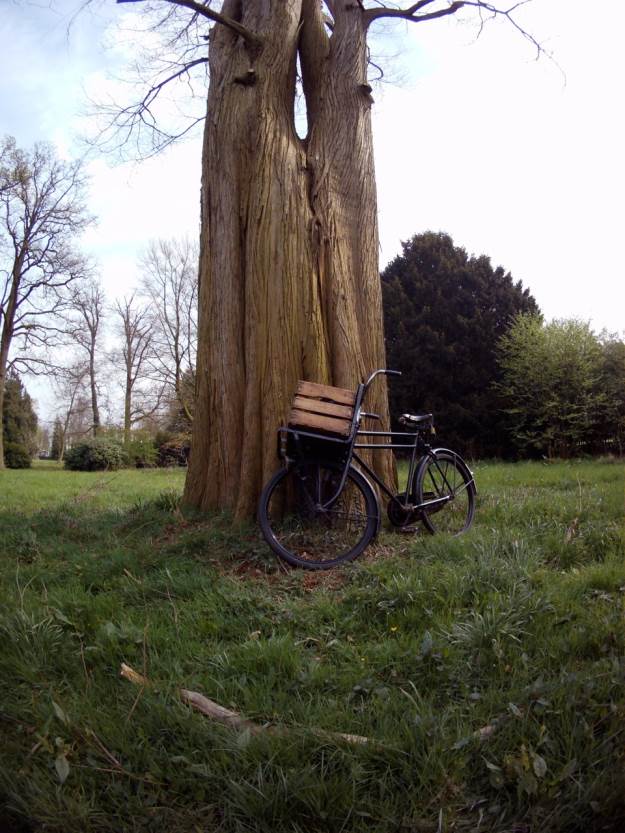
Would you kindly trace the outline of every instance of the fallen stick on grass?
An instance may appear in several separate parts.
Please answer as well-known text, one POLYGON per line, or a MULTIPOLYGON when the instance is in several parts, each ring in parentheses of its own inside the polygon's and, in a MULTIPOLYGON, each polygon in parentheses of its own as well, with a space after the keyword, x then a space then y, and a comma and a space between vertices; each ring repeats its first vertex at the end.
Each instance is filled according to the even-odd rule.
POLYGON ((275 732, 275 727, 268 726, 266 727, 246 719, 236 712, 232 711, 209 699, 203 695, 197 692, 181 689, 180 696, 182 700, 206 716, 240 731, 248 731, 254 735, 259 734, 262 730, 266 731, 275 732))
MULTIPOLYGON (((258 724, 243 717, 237 712, 230 710, 211 700, 200 693, 180 688, 180 696, 183 701, 208 717, 239 731, 248 731, 253 735, 257 735, 263 732, 278 734, 284 734, 289 731, 288 727, 284 727, 258 724)), ((371 745, 382 748, 382 745, 366 737, 352 734, 332 732, 319 729, 310 729, 314 735, 334 740, 339 740, 356 745, 371 745)), ((150 685, 149 679, 122 662, 120 675, 131 682, 144 687, 150 685)))

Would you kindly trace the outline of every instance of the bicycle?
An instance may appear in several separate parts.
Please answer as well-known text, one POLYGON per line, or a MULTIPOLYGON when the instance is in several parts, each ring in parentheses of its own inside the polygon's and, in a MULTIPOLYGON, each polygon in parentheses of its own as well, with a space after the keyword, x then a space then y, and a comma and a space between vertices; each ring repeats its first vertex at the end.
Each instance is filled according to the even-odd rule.
POLYGON ((287 426, 278 429, 278 452, 285 464, 267 482, 260 496, 257 516, 263 536, 274 553, 291 565, 311 569, 327 569, 356 559, 378 534, 382 520, 379 499, 368 477, 388 496, 387 516, 394 527, 411 532, 418 521, 432 534, 441 532, 456 536, 466 532, 472 524, 475 510, 476 487, 473 475, 465 461, 453 450, 432 447, 425 436, 435 433, 432 414, 403 414, 399 421, 406 431, 374 431, 361 428, 362 419, 381 419, 378 415, 361 410, 369 386, 378 375, 400 376, 401 372, 381 369, 372 373, 366 382, 359 384, 356 392, 300 381, 287 426), (378 477, 358 452, 365 449, 371 452, 402 449, 410 453, 406 491, 395 493, 378 477))

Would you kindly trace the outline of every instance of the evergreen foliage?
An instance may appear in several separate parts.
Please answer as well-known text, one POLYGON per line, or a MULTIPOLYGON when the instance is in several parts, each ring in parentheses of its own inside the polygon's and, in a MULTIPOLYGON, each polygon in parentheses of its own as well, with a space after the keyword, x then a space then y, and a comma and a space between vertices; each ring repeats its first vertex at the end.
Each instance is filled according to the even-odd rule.
POLYGON ((119 469, 124 463, 124 454, 122 445, 116 440, 108 437, 98 437, 85 440, 65 452, 64 464, 66 469, 83 471, 110 470, 119 469))
POLYGON ((7 468, 16 469, 25 469, 31 467, 31 456, 27 448, 23 444, 12 442, 7 442, 4 447, 4 460, 7 468))
POLYGON ((403 253, 392 261, 382 274, 387 360, 387 367, 402 371, 403 376, 390 384, 391 414, 396 415, 406 412, 434 412, 437 429, 445 444, 460 448, 472 456, 501 455, 508 450, 493 384, 499 377, 495 346, 517 313, 538 313, 538 306, 528 290, 501 267, 493 268, 488 256, 473 257, 456 245, 448 234, 428 231, 403 243, 403 253))
MULTIPOLYGON (((37 416, 34 410, 31 398, 27 392, 17 373, 13 372, 9 374, 5 384, 2 414, 2 427, 4 443, 20 446, 30 459, 37 452, 37 416)), ((7 450, 5 450, 5 459, 6 465, 10 465, 7 460, 7 450)))

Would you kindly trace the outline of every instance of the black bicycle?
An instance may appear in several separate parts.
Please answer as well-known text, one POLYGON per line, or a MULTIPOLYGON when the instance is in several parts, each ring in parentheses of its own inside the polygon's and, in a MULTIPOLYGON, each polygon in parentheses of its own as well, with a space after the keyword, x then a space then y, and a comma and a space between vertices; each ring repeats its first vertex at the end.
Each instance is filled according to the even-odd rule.
POLYGON ((475 508, 476 486, 472 472, 459 454, 446 448, 432 448, 427 438, 434 433, 432 414, 417 415, 405 414, 398 420, 406 430, 397 432, 366 430, 361 427, 364 419, 381 419, 378 415, 364 411, 362 405, 371 383, 380 374, 400 376, 400 372, 382 369, 376 371, 354 391, 306 382, 299 383, 287 426, 278 429, 279 455, 285 463, 265 485, 258 504, 258 518, 263 535, 273 551, 291 565, 314 569, 326 569, 357 558, 377 535, 381 524, 381 507, 369 477, 388 498, 387 516, 394 527, 411 532, 419 521, 432 534, 439 532, 455 536, 466 532, 472 524, 475 508), (392 492, 361 456, 363 451, 400 450, 410 454, 406 491, 392 492))

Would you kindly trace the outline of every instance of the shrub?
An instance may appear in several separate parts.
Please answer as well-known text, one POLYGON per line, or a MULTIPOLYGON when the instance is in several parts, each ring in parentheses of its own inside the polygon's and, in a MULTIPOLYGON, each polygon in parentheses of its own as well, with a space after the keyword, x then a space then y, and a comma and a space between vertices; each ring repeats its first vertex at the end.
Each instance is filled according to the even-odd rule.
POLYGON ((27 448, 22 444, 13 442, 9 442, 5 444, 4 453, 4 458, 5 464, 8 468, 17 469, 31 468, 31 457, 27 448))
POLYGON ((132 467, 141 468, 154 467, 157 462, 157 450, 151 440, 147 439, 134 439, 123 446, 124 465, 132 467))
POLYGON ((67 450, 65 454, 64 465, 67 469, 84 471, 113 470, 120 468, 124 462, 123 448, 119 442, 109 438, 99 437, 86 440, 67 450))
POLYGON ((179 490, 171 488, 163 491, 154 499, 154 504, 157 509, 169 512, 175 512, 179 507, 181 499, 181 494, 179 490))
POLYGON ((187 466, 190 450, 190 437, 186 434, 179 434, 172 437, 160 446, 158 450, 158 465, 162 467, 177 466, 187 466))

